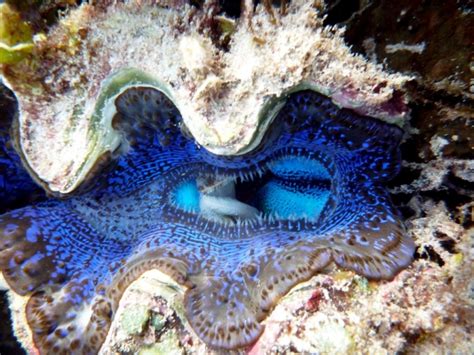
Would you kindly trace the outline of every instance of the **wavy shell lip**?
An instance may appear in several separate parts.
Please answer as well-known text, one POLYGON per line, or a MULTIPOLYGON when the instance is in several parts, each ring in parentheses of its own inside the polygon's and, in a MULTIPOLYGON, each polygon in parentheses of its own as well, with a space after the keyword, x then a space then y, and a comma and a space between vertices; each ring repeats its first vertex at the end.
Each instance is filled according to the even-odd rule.
POLYGON ((245 157, 220 157, 196 146, 191 138, 183 135, 179 128, 181 117, 164 93, 139 87, 121 94, 115 101, 118 113, 113 125, 129 136, 130 150, 118 158, 117 169, 109 170, 90 191, 66 200, 53 199, 1 215, 1 270, 13 293, 30 296, 24 312, 35 344, 42 353, 79 349, 81 353, 96 353, 106 337, 118 303, 130 282, 147 270, 157 268, 188 288, 184 298, 186 316, 194 332, 211 348, 233 349, 249 345, 261 334, 263 327, 260 323, 283 294, 296 283, 303 281, 322 269, 332 260, 341 267, 351 269, 373 279, 388 279, 411 261, 414 247, 395 211, 382 184, 397 172, 399 165, 398 145, 403 133, 401 129, 336 107, 328 98, 310 91, 292 95, 278 117, 278 138, 266 140, 262 148, 245 157), (298 220, 273 218, 273 212, 284 213, 300 197, 309 197, 313 205, 324 203, 328 218, 305 219, 306 210, 294 213, 302 217, 298 220), (227 221, 213 222, 205 216, 220 217, 202 202, 208 195, 230 199, 223 216, 237 216, 237 223, 227 221), (264 205, 255 204, 265 214, 260 218, 247 220, 247 214, 232 208, 240 201, 250 208, 255 192, 261 194, 264 205), (268 169, 275 176, 274 183, 301 188, 297 196, 288 191, 281 200, 281 189, 267 188, 273 178, 263 172, 268 169), (179 182, 195 180, 197 197, 190 197, 179 182), (321 201, 320 186, 328 191, 329 176, 335 178, 330 184, 334 199, 321 201), (197 189, 201 177, 205 187, 221 181, 227 184, 211 191, 197 189), (233 178, 240 179, 242 190, 226 183, 233 178), (199 203, 199 212, 188 212, 187 206, 199 203), (157 117, 157 121, 149 124, 148 117, 157 117))
POLYGON ((86 4, 72 11, 37 45, 31 58, 16 64, 1 66, 2 79, 15 93, 19 103, 19 119, 17 143, 25 164, 37 181, 50 192, 61 195, 74 191, 86 178, 90 170, 120 144, 119 134, 112 129, 113 98, 128 87, 140 85, 155 87, 169 96, 180 111, 185 124, 198 143, 213 153, 223 155, 243 154, 256 146, 283 103, 287 94, 307 87, 331 97, 336 104, 393 123, 402 123, 408 109, 400 92, 408 77, 385 73, 380 67, 352 54, 342 39, 342 30, 324 27, 317 11, 306 1, 293 1, 287 14, 276 23, 259 7, 252 19, 251 29, 246 21, 238 21, 227 52, 217 47, 210 39, 212 33, 204 25, 207 15, 187 6, 179 10, 162 8, 157 5, 140 5, 134 2, 111 5, 105 10, 86 4))

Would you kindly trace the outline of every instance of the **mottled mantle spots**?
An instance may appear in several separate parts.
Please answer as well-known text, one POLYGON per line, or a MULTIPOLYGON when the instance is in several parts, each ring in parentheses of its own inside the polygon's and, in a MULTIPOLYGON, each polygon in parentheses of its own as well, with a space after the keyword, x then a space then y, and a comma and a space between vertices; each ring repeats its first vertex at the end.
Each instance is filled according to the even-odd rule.
POLYGON ((192 139, 182 134, 180 114, 164 94, 152 88, 131 88, 116 98, 117 113, 113 121, 114 128, 122 133, 122 144, 113 165, 90 180, 88 189, 68 199, 47 201, 12 211, 0 216, 0 268, 12 291, 29 297, 26 314, 35 344, 42 353, 96 353, 105 339, 119 301, 128 285, 146 271, 157 268, 188 288, 185 298, 186 314, 193 329, 208 346, 228 349, 242 347, 255 341, 263 330, 260 324, 279 298, 297 283, 309 278, 332 261, 341 266, 373 279, 388 279, 411 262, 414 248, 382 184, 393 177, 399 170, 398 146, 402 133, 399 128, 338 108, 328 99, 314 92, 297 93, 290 97, 259 147, 244 156, 224 157, 214 155, 196 145, 192 139))

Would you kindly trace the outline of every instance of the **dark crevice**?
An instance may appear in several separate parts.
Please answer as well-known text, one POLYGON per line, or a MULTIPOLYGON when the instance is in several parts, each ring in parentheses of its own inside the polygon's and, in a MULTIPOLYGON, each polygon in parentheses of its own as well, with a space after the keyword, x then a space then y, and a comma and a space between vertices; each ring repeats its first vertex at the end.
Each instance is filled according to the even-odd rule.
POLYGON ((327 16, 324 22, 325 25, 336 25, 341 24, 349 20, 354 14, 360 10, 361 4, 359 0, 333 0, 325 2, 327 7, 325 13, 327 16))
POLYGON ((417 214, 415 210, 408 205, 413 196, 413 194, 402 193, 398 193, 396 194, 391 194, 391 199, 393 204, 394 204, 404 220, 407 220, 413 217, 417 216, 417 214))
POLYGON ((455 221, 461 225, 466 229, 473 228, 474 226, 474 214, 473 216, 474 209, 472 205, 467 207, 467 205, 462 208, 459 209, 457 215, 456 213, 455 221))
POLYGON ((232 18, 237 19, 240 17, 241 13, 241 1, 239 0, 232 1, 220 0, 219 2, 222 13, 228 17, 232 18))
POLYGON ((201 9, 203 5, 204 0, 189 0, 190 5, 191 5, 197 8, 197 9, 201 9))
POLYGON ((443 106, 452 107, 457 107, 461 105, 468 107, 474 106, 474 99, 469 98, 464 95, 457 95, 453 94, 441 89, 436 90, 426 86, 414 80, 408 82, 405 86, 407 90, 412 95, 414 100, 427 101, 428 99, 430 105, 438 104, 443 106))
MULTIPOLYGON (((15 192, 15 195, 6 187, 2 178, 3 174, 6 174, 6 166, 9 166, 4 161, 10 161, 12 157, 17 155, 13 148, 13 143, 10 137, 11 133, 11 128, 18 106, 12 91, 7 88, 0 82, 0 196, 2 195, 1 191, 6 188, 7 188, 8 193, 0 198, 0 215, 10 210, 21 208, 27 205, 44 199, 44 194, 42 190, 38 188, 36 189, 32 186, 23 190, 19 190, 15 192)), ((24 182, 26 185, 26 179, 24 182)))
POLYGON ((0 354, 22 355, 26 353, 22 348, 15 337, 12 329, 11 322, 11 318, 10 311, 8 307, 8 302, 7 295, 5 291, 0 291, 0 350, 0 354))
POLYGON ((437 264, 441 267, 444 266, 445 262, 444 261, 441 257, 434 249, 432 246, 427 245, 426 247, 425 245, 421 251, 416 250, 415 254, 415 258, 416 260, 421 259, 428 260, 437 264))
MULTIPOLYGON (((284 1, 285 2, 287 3, 291 0, 270 0, 271 5, 275 8, 281 8, 281 7, 284 1)), ((260 4, 264 5, 264 1, 262 0, 253 0, 253 2, 255 7, 260 4)))
POLYGON ((423 191, 418 194, 425 199, 430 199, 436 202, 444 202, 448 210, 453 218, 459 207, 472 201, 472 197, 460 194, 456 190, 452 189, 446 189, 444 190, 437 190, 423 191))
POLYGON ((400 213, 404 220, 408 220, 409 219, 417 216, 417 214, 415 210, 408 206, 399 206, 398 209, 400 213))
POLYGON ((458 0, 457 2, 458 4, 458 8, 462 11, 466 13, 474 13, 474 2, 471 0, 458 0))
POLYGON ((435 237, 439 240, 441 246, 447 251, 452 254, 454 254, 458 252, 456 248, 456 241, 454 240, 444 233, 439 231, 435 231, 434 233, 435 237))
MULTIPOLYGON (((391 199, 404 220, 408 220, 412 218, 422 218, 427 216, 423 212, 415 210, 410 204, 410 202, 414 196, 418 196, 421 201, 433 201, 436 203, 442 202, 446 207, 451 217, 456 223, 461 224, 464 228, 468 228, 474 225, 472 221, 472 214, 471 209, 467 206, 472 200, 472 194, 460 194, 458 188, 446 188, 444 189, 426 191, 421 191, 414 193, 404 193, 400 192, 391 194, 391 199)), ((440 244, 446 246, 447 250, 450 251, 452 242, 450 241, 444 241, 440 244)))
MULTIPOLYGON (((220 13, 228 17, 234 19, 239 19, 242 13, 242 1, 240 0, 228 1, 230 0, 219 0, 220 13)), ((279 9, 282 5, 282 1, 288 2, 288 0, 274 0, 270 1, 274 9, 279 9)), ((254 9, 259 4, 264 5, 262 0, 253 0, 254 9)))
POLYGON ((416 140, 414 136, 412 136, 406 141, 401 144, 400 149, 403 161, 421 163, 425 161, 420 157, 419 152, 419 144, 416 140))
POLYGON ((391 188, 396 187, 401 185, 410 184, 420 177, 422 169, 415 169, 410 167, 406 167, 406 166, 401 169, 399 174, 393 179, 388 183, 385 185, 389 188, 391 188))
POLYGON ((457 191, 461 194, 466 195, 474 195, 474 183, 463 179, 459 177, 456 176, 453 171, 450 171, 445 177, 443 182, 445 186, 449 188, 457 191))

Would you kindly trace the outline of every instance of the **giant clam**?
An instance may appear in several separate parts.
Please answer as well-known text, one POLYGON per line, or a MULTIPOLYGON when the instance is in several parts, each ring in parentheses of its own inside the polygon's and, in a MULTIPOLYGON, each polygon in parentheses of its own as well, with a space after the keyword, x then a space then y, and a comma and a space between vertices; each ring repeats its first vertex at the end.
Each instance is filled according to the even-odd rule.
MULTIPOLYGON (((34 347, 42 353, 59 352, 97 353, 103 343, 125 288, 147 270, 158 268, 186 287, 185 313, 196 334, 212 348, 235 349, 252 343, 262 332, 261 322, 281 296, 294 285, 314 275, 331 261, 373 279, 388 279, 410 263, 414 248, 382 184, 396 174, 400 165, 398 147, 403 131, 392 123, 400 123, 407 109, 396 91, 407 78, 389 74, 349 52, 336 29, 325 28, 312 5, 295 0, 276 24, 262 9, 252 16, 252 27, 245 21, 238 22, 226 51, 214 43, 208 26, 213 11, 199 11, 189 6, 177 9, 133 1, 105 6, 84 5, 73 11, 38 44, 30 59, 2 67, 3 78, 18 98, 20 115, 13 131, 17 149, 28 172, 52 197, 36 204, 7 212, 0 217, 0 269, 13 296, 25 300, 22 315, 34 347)), ((9 158, 4 170, 18 169, 18 158, 9 158)))

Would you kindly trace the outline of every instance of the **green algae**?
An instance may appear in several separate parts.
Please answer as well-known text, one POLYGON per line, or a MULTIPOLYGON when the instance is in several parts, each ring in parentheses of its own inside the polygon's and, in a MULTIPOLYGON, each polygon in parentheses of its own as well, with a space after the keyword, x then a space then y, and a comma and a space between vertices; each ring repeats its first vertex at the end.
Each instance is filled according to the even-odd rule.
POLYGON ((173 331, 168 331, 170 332, 165 333, 158 343, 156 343, 150 346, 144 347, 139 351, 138 355, 179 355, 184 353, 180 346, 177 334, 173 331))
POLYGON ((151 320, 151 324, 155 329, 157 331, 161 331, 164 327, 166 324, 166 318, 159 314, 153 314, 151 320))
POLYGON ((363 293, 368 293, 372 290, 371 289, 368 279, 364 277, 357 275, 354 278, 355 283, 359 291, 363 293))
POLYGON ((127 334, 132 335, 138 334, 142 333, 148 321, 150 316, 150 312, 148 308, 144 305, 137 305, 134 307, 132 307, 122 314, 120 321, 121 323, 122 329, 124 329, 127 334))
POLYGON ((14 64, 26 58, 32 51, 34 47, 33 38, 33 32, 28 23, 22 20, 19 14, 8 4, 0 4, 0 64, 14 64))

